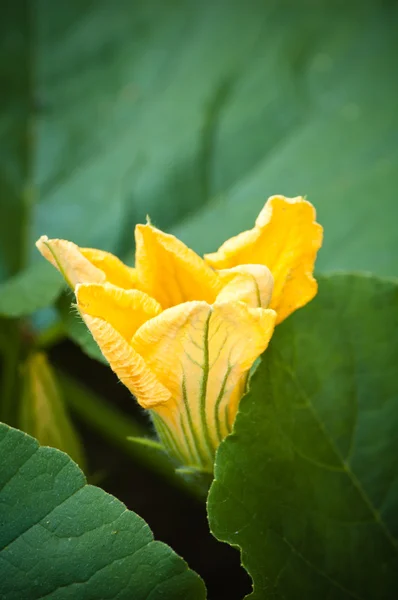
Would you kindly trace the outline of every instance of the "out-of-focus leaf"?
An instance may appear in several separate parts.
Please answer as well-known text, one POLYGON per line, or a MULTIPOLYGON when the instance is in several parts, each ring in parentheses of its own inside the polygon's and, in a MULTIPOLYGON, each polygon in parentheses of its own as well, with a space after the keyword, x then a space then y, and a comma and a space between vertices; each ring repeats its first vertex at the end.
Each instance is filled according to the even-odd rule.
POLYGON ((0 285, 0 316, 15 317, 20 317, 28 315, 39 309, 50 305, 57 297, 60 293, 64 285, 62 279, 57 271, 48 263, 43 261, 36 265, 32 265, 1 284, 0 285))
MULTIPOLYGON (((233 29, 222 32, 222 40, 217 32, 225 20, 226 10, 199 6, 190 1, 178 2, 157 0, 129 5, 120 0, 114 3, 111 10, 105 0, 95 3, 64 3, 56 6, 49 0, 41 0, 37 17, 37 32, 39 36, 36 57, 40 83, 38 98, 41 107, 37 169, 37 181, 40 193, 35 215, 35 236, 45 233, 52 237, 65 237, 85 246, 93 245, 123 254, 133 247, 133 227, 136 222, 144 222, 147 214, 164 227, 168 227, 181 217, 207 200, 202 184, 203 172, 201 157, 204 152, 203 129, 208 120, 208 102, 239 54, 229 57, 228 47, 238 21, 235 14, 233 29), (215 44, 221 49, 220 61, 211 60, 215 44), (192 44, 192 33, 199 34, 197 42, 192 44), (207 47, 208 39, 213 49, 207 47)), ((250 43, 252 32, 248 28, 244 34, 243 47, 250 43)))
MULTIPOLYGON (((71 239, 84 246, 97 246, 124 255, 133 247, 133 226, 149 214, 156 225, 173 231, 200 252, 212 250, 228 236, 250 226, 269 193, 304 194, 316 205, 327 235, 318 265, 320 269, 363 268, 386 274, 397 273, 395 224, 398 216, 393 191, 397 186, 398 118, 396 109, 398 44, 396 35, 397 9, 393 2, 337 3, 328 0, 272 3, 257 0, 197 3, 192 0, 152 0, 133 4, 116 0, 109 9, 109 1, 57 3, 41 0, 33 5, 17 0, 14 5, 30 5, 30 11, 6 12, 1 19, 6 32, 2 68, 6 77, 17 83, 22 78, 6 50, 17 45, 21 63, 28 72, 35 100, 33 150, 37 201, 34 208, 31 238, 32 257, 40 259, 32 244, 40 234, 71 239), (27 27, 29 44, 17 43, 27 27)), ((7 140, 26 140, 7 126, 9 119, 18 117, 18 99, 26 92, 23 85, 5 105, 3 132, 7 140)), ((14 154, 10 152, 4 167, 9 175, 17 170, 14 154)))
MULTIPOLYGON (((208 188, 210 201, 172 231, 201 253, 213 251, 228 237, 252 226, 268 195, 279 193, 289 196, 305 195, 316 205, 319 220, 325 227, 325 241, 317 265, 319 270, 360 269, 386 275, 398 275, 398 238, 396 231, 398 208, 396 193, 398 186, 398 112, 395 105, 398 92, 398 66, 397 5, 376 2, 346 3, 343 8, 332 2, 311 3, 311 11, 305 1, 296 6, 291 3, 268 4, 268 9, 253 9, 252 3, 242 3, 232 11, 242 17, 234 36, 233 47, 242 49, 241 31, 251 30, 253 43, 251 55, 242 53, 242 63, 236 62, 235 79, 214 124, 214 134, 208 160, 208 188)), ((229 15, 221 31, 233 27, 234 19, 229 15)), ((213 40, 206 40, 210 49, 213 40)))
POLYGON ((39 600, 43 598, 50 600, 117 598, 121 600, 169 599, 174 600, 200 600, 206 598, 203 581, 165 544, 155 541, 147 524, 118 500, 97 487, 87 484, 83 474, 67 455, 52 448, 40 447, 35 439, 15 429, 0 424, 0 507, 1 513, 0 536, 0 595, 3 600, 39 600))
POLYGON ((255 582, 251 600, 275 599, 394 600, 398 587, 398 393, 398 342, 392 333, 398 330, 398 286, 396 282, 361 276, 334 276, 321 279, 318 298, 278 326, 272 341, 252 379, 250 392, 241 402, 233 434, 221 444, 216 458, 215 481, 210 491, 208 506, 211 527, 216 537, 241 548, 243 563, 255 582))
POLYGON ((59 133, 67 119, 68 135, 53 137, 58 155, 70 157, 63 168, 73 175, 63 180, 55 157, 43 173, 44 194, 37 211, 41 230, 75 235, 80 242, 98 231, 92 242, 107 246, 107 236, 116 234, 118 217, 126 228, 116 247, 125 252, 132 243, 132 225, 149 213, 158 225, 169 228, 189 212, 193 216, 172 230, 200 251, 211 251, 228 236, 250 226, 268 195, 279 192, 288 195, 307 194, 317 207, 320 220, 326 228, 325 243, 318 265, 320 269, 363 268, 385 274, 397 273, 395 223, 398 217, 393 191, 398 186, 398 118, 394 100, 398 94, 397 65, 396 7, 373 2, 341 7, 329 2, 303 2, 299 7, 233 0, 227 3, 149 2, 128 10, 117 4, 111 16, 101 2, 89 16, 82 10, 70 9, 66 19, 61 10, 50 10, 46 18, 57 23, 49 39, 56 50, 45 58, 52 85, 46 86, 52 113, 45 117, 59 133), (80 67, 59 69, 59 61, 80 63, 80 67), (58 30, 68 30, 57 42, 58 30), (84 204, 78 190, 84 190, 84 204), (78 101, 80 112, 73 109, 78 101))
POLYGON ((45 354, 37 353, 30 356, 27 360, 24 367, 24 382, 20 408, 19 427, 27 433, 38 439, 41 445, 54 447, 65 452, 84 470, 85 463, 83 450, 79 439, 65 407, 61 392, 54 374, 45 354))

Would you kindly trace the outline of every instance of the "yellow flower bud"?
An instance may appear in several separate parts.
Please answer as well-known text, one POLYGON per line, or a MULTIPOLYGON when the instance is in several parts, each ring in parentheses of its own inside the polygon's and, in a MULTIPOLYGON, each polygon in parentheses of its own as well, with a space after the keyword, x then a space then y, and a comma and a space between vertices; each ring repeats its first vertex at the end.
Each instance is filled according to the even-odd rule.
POLYGON ((111 367, 136 398, 140 405, 150 411, 161 443, 181 465, 211 472, 216 448, 232 429, 240 399, 245 392, 247 379, 253 363, 267 347, 276 324, 298 307, 309 301, 316 293, 316 283, 312 275, 316 253, 322 241, 322 229, 315 221, 315 212, 311 204, 301 198, 273 197, 268 201, 256 222, 255 228, 229 240, 216 253, 206 256, 204 260, 173 236, 164 233, 149 224, 136 226, 136 269, 125 266, 115 256, 96 250, 82 249, 68 241, 40 238, 38 246, 43 255, 59 269, 75 291, 79 311, 111 367))

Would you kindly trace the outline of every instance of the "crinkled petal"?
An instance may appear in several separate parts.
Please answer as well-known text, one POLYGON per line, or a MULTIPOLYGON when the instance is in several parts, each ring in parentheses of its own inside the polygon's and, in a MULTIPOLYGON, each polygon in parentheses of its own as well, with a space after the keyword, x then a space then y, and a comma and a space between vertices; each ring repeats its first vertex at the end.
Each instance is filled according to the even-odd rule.
POLYGON ((312 275, 317 252, 322 244, 323 228, 315 221, 316 215, 314 207, 302 197, 288 198, 281 196, 273 196, 268 200, 256 221, 255 227, 228 240, 214 253, 205 256, 206 262, 216 269, 228 269, 241 264, 254 263, 265 264, 270 270, 274 279, 274 288, 270 307, 277 311, 279 323, 295 310, 310 301, 317 293, 317 284, 312 275))
POLYGON ((92 264, 82 253, 79 247, 72 242, 60 239, 50 239, 46 236, 42 236, 36 243, 37 248, 46 259, 61 272, 69 286, 73 289, 79 283, 88 282, 104 283, 106 278, 104 272, 92 264))
POLYGON ((254 264, 252 265, 242 265, 229 269, 225 269, 218 272, 224 285, 217 297, 217 302, 243 301, 249 306, 253 308, 260 307, 265 308, 269 306, 271 300, 273 288, 273 278, 271 273, 265 265, 254 264))
MULTIPOLYGON (((185 464, 211 468, 215 450, 220 442, 230 430, 248 371, 256 359, 266 348, 273 331, 276 316, 274 311, 260 308, 252 309, 242 302, 208 304, 196 301, 182 304, 166 310, 158 316, 145 323, 134 335, 132 345, 161 383, 170 391, 173 400, 162 406, 156 407, 156 412, 167 431, 165 437, 170 437, 182 456, 185 464)), ((164 443, 171 445, 164 439, 164 443)))
POLYGON ((160 302, 164 309, 190 300, 201 300, 212 303, 221 288, 221 283, 217 274, 205 263, 203 259, 172 235, 167 234, 149 225, 137 225, 135 230, 136 246, 136 267, 138 274, 140 288, 160 302))
MULTIPOLYGON (((160 382, 147 365, 145 361, 131 345, 128 340, 132 331, 139 320, 131 306, 137 305, 137 295, 127 291, 119 290, 108 284, 102 288, 102 295, 100 291, 101 286, 83 284, 76 287, 76 294, 78 307, 83 318, 90 331, 111 367, 121 381, 136 397, 138 402, 145 408, 149 409, 170 400, 171 394, 160 382), (135 319, 133 328, 126 316, 135 319)), ((141 312, 141 321, 148 314, 144 308, 141 312)))
POLYGON ((125 289, 131 289, 137 287, 138 276, 135 269, 126 265, 117 257, 111 253, 96 249, 88 248, 80 248, 80 252, 96 267, 105 272, 106 280, 110 283, 125 289))
POLYGON ((81 284, 77 286, 76 293, 79 309, 85 313, 93 317, 98 317, 108 322, 129 342, 139 327, 148 320, 158 315, 162 310, 160 304, 155 300, 143 292, 136 290, 125 290, 109 283, 103 284, 81 284))
POLYGON ((162 385, 148 367, 143 359, 126 341, 120 333, 104 320, 97 317, 93 317, 81 311, 82 316, 91 333, 99 346, 103 355, 108 361, 112 369, 116 374, 120 380, 131 392, 136 397, 138 402, 146 409, 154 408, 169 401, 171 396, 169 391, 162 385))

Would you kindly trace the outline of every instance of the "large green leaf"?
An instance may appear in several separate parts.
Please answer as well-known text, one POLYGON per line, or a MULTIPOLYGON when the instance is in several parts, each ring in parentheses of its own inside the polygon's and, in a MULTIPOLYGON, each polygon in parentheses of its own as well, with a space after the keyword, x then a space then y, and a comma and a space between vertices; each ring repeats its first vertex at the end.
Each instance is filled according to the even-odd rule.
MULTIPOLYGON (((97 246, 123 253, 133 248, 133 225, 142 222, 148 214, 165 228, 207 200, 206 186, 202 182, 205 168, 204 157, 208 134, 204 132, 210 110, 207 104, 223 85, 225 70, 230 70, 240 53, 237 48, 231 57, 228 48, 238 25, 239 14, 235 14, 233 28, 222 29, 228 7, 199 6, 192 1, 156 0, 129 4, 121 0, 114 1, 111 12, 107 1, 54 4, 51 0, 41 0, 31 27, 35 30, 37 45, 35 57, 41 110, 38 128, 37 184, 40 193, 36 207, 33 237, 43 233, 53 237, 66 237, 80 244, 97 246), (210 60, 216 46, 221 50, 218 61, 210 60), (198 35, 196 43, 192 45, 192 34, 198 35)), ((242 49, 250 45, 252 33, 249 22, 242 38, 242 49)))
POLYGON ((397 374, 398 354, 398 283, 371 277, 346 275, 320 279, 320 293, 313 302, 280 325, 253 378, 249 394, 242 400, 233 434, 222 443, 216 458, 215 481, 211 489, 208 504, 211 528, 217 537, 241 548, 243 563, 254 580, 253 600, 339 599, 384 600, 396 598, 398 583, 398 382, 397 374))
MULTIPOLYGON (((230 8, 216 36, 229 36, 232 45, 230 63, 225 59, 222 41, 216 52, 213 36, 206 37, 199 23, 197 36, 214 52, 216 64, 223 55, 225 77, 230 73, 231 81, 228 93, 214 118, 212 143, 209 147, 207 175, 208 202, 172 231, 199 252, 212 252, 228 237, 253 226, 256 217, 268 196, 279 193, 289 196, 306 195, 317 208, 319 220, 325 227, 325 241, 317 265, 320 270, 365 270, 384 275, 398 275, 396 223, 398 219, 398 205, 395 191, 398 187, 398 112, 395 105, 398 92, 398 65, 397 6, 393 3, 369 2, 340 4, 335 2, 265 3, 263 7, 249 1, 230 8), (252 35, 252 45, 245 47, 247 32, 252 35), (236 60, 235 50, 240 51, 240 58, 236 60)), ((217 88, 213 82, 213 95, 217 88)))
POLYGON ((231 234, 251 225, 268 194, 306 195, 315 203, 327 235, 318 268, 365 268, 383 274, 397 273, 395 224, 398 215, 393 190, 397 187, 398 119, 395 100, 397 93, 397 7, 392 3, 371 2, 344 4, 305 0, 296 7, 290 2, 230 1, 197 3, 192 0, 154 0, 130 4, 116 0, 110 12, 108 1, 60 2, 41 0, 34 7, 25 0, 16 0, 2 21, 5 31, 0 67, 7 82, 2 133, 4 186, 2 202, 7 202, 6 250, 20 245, 10 224, 21 221, 14 196, 20 198, 23 183, 36 183, 37 197, 30 224, 24 221, 32 257, 40 260, 32 242, 42 233, 126 254, 133 246, 133 226, 149 213, 156 224, 172 230, 199 251, 210 251, 231 234), (16 190, 12 191, 14 171, 19 177, 16 190), (16 56, 10 61, 10 47, 16 56))
POLYGON ((328 233, 324 255, 324 267, 365 265, 387 273, 395 267, 389 255, 394 231, 390 212, 396 210, 391 191, 397 182, 397 117, 395 109, 397 40, 395 35, 396 7, 388 3, 372 2, 339 6, 324 0, 315 4, 308 0, 295 7, 290 2, 264 3, 257 0, 197 3, 192 0, 154 0, 128 5, 122 0, 114 2, 111 13, 107 1, 74 3, 39 0, 35 11, 25 14, 34 47, 30 62, 36 99, 36 147, 35 178, 39 190, 32 239, 40 233, 71 238, 84 245, 95 245, 124 252, 132 245, 132 227, 149 213, 160 226, 169 227, 182 217, 207 205, 198 222, 183 232, 185 238, 206 250, 243 225, 249 225, 268 193, 307 193, 318 206, 328 233), (365 250, 366 235, 384 244, 366 260, 359 252, 365 250), (373 228, 376 209, 383 238, 373 228), (230 219, 219 218, 227 209, 230 219), (350 248, 341 250, 343 240, 350 248))
POLYGON ((99 599, 137 600, 158 599, 170 600, 205 599, 204 584, 168 546, 154 540, 150 529, 140 517, 126 509, 122 503, 99 488, 86 484, 83 474, 67 455, 55 449, 39 446, 36 440, 17 430, 0 424, 0 595, 3 600, 34 600, 99 599))

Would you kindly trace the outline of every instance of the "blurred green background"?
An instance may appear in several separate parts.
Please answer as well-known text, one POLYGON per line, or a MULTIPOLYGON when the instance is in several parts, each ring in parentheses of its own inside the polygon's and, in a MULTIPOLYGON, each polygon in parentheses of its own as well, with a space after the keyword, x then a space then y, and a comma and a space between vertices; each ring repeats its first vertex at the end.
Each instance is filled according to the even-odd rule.
MULTIPOLYGON (((154 529, 207 578, 209 590, 216 590, 214 563, 230 572, 238 558, 208 537, 203 511, 198 507, 198 556, 193 556, 184 533, 176 539, 158 514, 164 509, 155 502, 146 515, 148 493, 131 493, 133 477, 156 495, 165 491, 157 477, 142 469, 143 459, 153 470, 156 462, 124 441, 127 435, 149 430, 146 420, 106 368, 82 355, 79 345, 92 356, 99 356, 69 305, 71 297, 63 292, 61 279, 36 251, 33 243, 41 234, 69 239, 79 244, 107 249, 133 262, 133 229, 149 215, 155 225, 175 234, 200 253, 212 251, 229 236, 251 226, 269 194, 306 195, 316 208, 326 236, 317 265, 318 271, 363 270, 389 276, 397 276, 398 170, 398 34, 396 1, 238 0, 130 0, 18 0, 2 2, 0 46, 1 105, 0 120, 0 282, 1 419, 40 435, 40 423, 23 422, 19 399, 34 398, 32 381, 43 376, 33 366, 37 350, 48 352, 47 367, 58 380, 59 396, 71 406, 91 474, 102 468, 98 456, 105 462, 102 483, 155 525, 154 529)), ((182 511, 175 488, 170 487, 165 520, 173 520, 182 511)), ((244 590, 248 580, 242 572, 230 589, 244 590)), ((160 469, 169 482, 174 476, 166 463, 160 469)), ((39 405, 54 409, 54 394, 39 405)), ((68 412, 53 427, 62 428, 68 412)))

